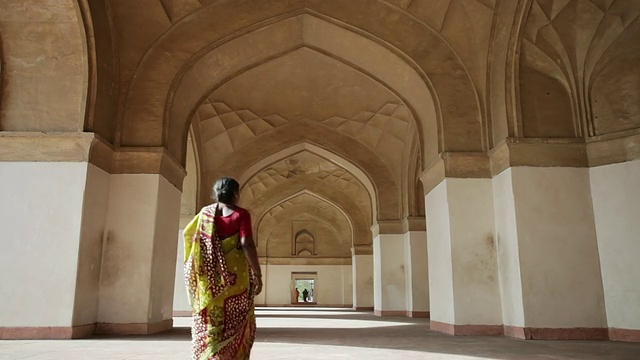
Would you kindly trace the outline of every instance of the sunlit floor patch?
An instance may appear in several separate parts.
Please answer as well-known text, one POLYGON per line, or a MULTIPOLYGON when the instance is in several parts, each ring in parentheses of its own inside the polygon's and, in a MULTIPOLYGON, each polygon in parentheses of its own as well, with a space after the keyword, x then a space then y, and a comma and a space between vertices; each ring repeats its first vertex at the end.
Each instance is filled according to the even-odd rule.
MULTIPOLYGON (((334 329, 372 328, 411 325, 412 323, 407 321, 403 322, 380 318, 370 319, 369 313, 341 310, 321 309, 317 310, 313 309, 288 309, 286 310, 259 308, 256 312, 258 328, 293 328, 334 329)), ((425 324, 424 319, 421 323, 425 324)))
POLYGON ((361 320, 326 319, 317 318, 313 319, 306 319, 302 318, 296 319, 276 317, 274 318, 258 319, 257 323, 259 328, 281 328, 284 326, 292 328, 311 328, 316 329, 320 328, 329 329, 344 329, 367 328, 389 327, 410 325, 410 324, 398 322, 385 322, 361 320))

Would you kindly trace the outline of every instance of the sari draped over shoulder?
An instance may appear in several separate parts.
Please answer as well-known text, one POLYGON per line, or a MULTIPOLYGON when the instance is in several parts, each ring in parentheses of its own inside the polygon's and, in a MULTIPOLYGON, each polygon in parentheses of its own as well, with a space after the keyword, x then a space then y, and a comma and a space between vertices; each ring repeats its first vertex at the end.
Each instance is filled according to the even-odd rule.
POLYGON ((214 219, 216 210, 215 206, 207 206, 188 224, 184 231, 184 256, 187 291, 193 312, 192 343, 192 360, 234 360, 249 359, 250 351, 254 341, 256 328, 250 271, 242 249, 239 245, 239 235, 237 234, 220 241, 216 235, 216 227, 214 219))

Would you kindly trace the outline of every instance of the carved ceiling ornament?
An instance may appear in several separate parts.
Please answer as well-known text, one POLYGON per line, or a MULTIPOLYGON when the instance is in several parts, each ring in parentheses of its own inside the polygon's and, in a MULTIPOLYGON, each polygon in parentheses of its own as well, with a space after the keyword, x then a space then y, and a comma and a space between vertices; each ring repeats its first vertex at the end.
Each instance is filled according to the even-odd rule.
MULTIPOLYGON (((625 35, 625 31, 636 24, 640 13, 640 3, 634 1, 614 0, 532 0, 522 42, 521 66, 526 67, 521 74, 521 99, 523 110, 520 127, 522 135, 532 137, 558 136, 571 137, 589 137, 603 134, 608 124, 598 124, 598 116, 593 114, 594 108, 592 93, 593 85, 605 66, 602 62, 608 52, 614 51, 617 40, 625 35), (552 111, 567 106, 565 130, 559 133, 556 129, 558 122, 545 124, 543 120, 530 118, 532 108, 546 105, 544 89, 539 83, 546 84, 546 89, 552 89, 553 85, 548 81, 555 81, 564 91, 567 98, 567 104, 557 103, 552 106, 552 111), (536 75, 527 73, 528 68, 553 80, 545 80, 536 75), (527 90, 535 86, 539 87, 537 93, 527 90)), ((640 48, 636 47, 635 54, 626 54, 638 58, 640 48)), ((547 90, 546 96, 554 96, 554 90, 547 90)), ((617 46, 629 47, 626 42, 617 46)))

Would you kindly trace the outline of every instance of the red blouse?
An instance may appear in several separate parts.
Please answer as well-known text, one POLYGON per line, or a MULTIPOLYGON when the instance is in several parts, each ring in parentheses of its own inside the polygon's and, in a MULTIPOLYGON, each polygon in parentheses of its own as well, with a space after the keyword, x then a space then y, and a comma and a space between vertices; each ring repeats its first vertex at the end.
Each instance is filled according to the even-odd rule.
POLYGON ((250 213, 245 208, 236 207, 233 213, 227 216, 216 216, 214 218, 218 236, 222 240, 238 233, 240 238, 245 237, 252 237, 252 230, 250 213))

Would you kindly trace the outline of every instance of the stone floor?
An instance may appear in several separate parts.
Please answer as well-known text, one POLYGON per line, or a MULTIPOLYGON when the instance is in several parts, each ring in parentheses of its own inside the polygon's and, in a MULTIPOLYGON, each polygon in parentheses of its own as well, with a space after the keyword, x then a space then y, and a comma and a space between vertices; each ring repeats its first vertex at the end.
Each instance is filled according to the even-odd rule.
MULTIPOLYGON (((294 360, 327 359, 371 360, 382 359, 435 359, 458 360, 487 359, 555 359, 605 360, 610 359, 640 359, 640 344, 608 342, 564 341, 524 341, 500 337, 453 337, 433 332, 428 329, 428 321, 402 318, 379 318, 370 314, 338 309, 321 309, 305 310, 297 308, 258 309, 258 338, 252 353, 252 359, 290 359, 294 360)), ((177 318, 173 332, 143 337, 115 337, 65 341, 0 341, 0 359, 58 360, 97 359, 161 360, 190 358, 189 318, 177 318)))

